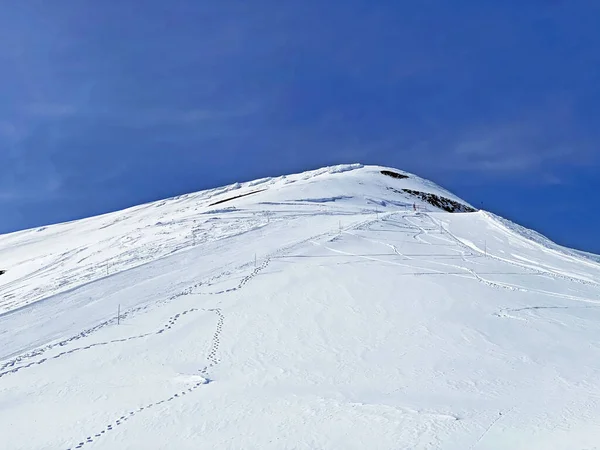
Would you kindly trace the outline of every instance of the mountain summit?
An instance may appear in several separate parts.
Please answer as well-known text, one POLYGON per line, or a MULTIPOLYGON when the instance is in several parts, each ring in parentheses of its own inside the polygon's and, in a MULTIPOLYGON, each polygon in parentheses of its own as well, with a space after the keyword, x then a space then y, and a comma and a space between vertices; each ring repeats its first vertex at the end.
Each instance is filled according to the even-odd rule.
POLYGON ((600 440, 599 380, 600 264, 595 256, 560 247, 540 235, 473 206, 430 181, 394 168, 353 164, 236 184, 138 206, 102 216, 0 236, 0 441, 5 449, 232 449, 574 449, 595 448, 600 440))

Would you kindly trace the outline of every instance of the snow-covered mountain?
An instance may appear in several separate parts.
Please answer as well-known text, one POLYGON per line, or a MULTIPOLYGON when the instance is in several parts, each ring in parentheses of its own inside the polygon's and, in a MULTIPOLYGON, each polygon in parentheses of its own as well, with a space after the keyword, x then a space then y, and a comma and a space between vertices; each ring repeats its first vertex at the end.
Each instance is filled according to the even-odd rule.
POLYGON ((600 449, 599 359, 600 314, 600 264, 597 257, 560 247, 538 234, 474 207, 433 183, 397 169, 354 164, 237 184, 139 206, 93 218, 0 236, 0 448, 5 449, 270 449, 600 449))

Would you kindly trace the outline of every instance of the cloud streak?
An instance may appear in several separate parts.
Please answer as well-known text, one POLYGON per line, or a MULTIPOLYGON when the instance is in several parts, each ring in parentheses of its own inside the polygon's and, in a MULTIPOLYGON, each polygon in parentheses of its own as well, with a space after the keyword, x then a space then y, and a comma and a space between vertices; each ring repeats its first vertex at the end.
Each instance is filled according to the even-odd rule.
POLYGON ((75 105, 58 103, 31 103, 22 108, 24 115, 31 117, 37 118, 56 119, 60 119, 74 116, 78 114, 78 109, 75 105))

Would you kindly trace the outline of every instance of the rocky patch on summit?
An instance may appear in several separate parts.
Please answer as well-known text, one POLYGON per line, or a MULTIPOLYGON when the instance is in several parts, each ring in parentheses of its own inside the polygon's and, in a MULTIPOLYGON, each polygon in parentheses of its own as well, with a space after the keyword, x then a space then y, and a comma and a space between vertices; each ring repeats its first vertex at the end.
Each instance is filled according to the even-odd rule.
MULTIPOLYGON (((445 197, 439 196, 434 194, 417 191, 409 189, 402 189, 402 192, 415 196, 428 203, 436 207, 451 213, 476 212, 476 209, 445 197)), ((391 189, 394 191, 400 193, 397 189, 391 189)))
POLYGON ((403 179, 410 178, 406 175, 387 170, 383 170, 382 169, 381 174, 392 177, 393 178, 399 179, 403 179))

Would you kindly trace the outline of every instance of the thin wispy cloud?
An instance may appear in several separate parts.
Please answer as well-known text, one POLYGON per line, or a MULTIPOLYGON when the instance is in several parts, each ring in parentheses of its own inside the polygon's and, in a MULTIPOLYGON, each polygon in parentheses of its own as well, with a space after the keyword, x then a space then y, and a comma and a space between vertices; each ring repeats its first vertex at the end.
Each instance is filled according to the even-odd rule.
POLYGON ((203 123, 220 122, 242 118, 255 114, 258 110, 257 105, 252 106, 243 106, 233 109, 205 109, 201 108, 187 109, 152 108, 146 109, 114 111, 93 114, 91 115, 100 118, 116 121, 123 126, 146 127, 175 125, 186 126, 195 126, 203 123))
MULTIPOLYGON (((260 109, 259 103, 245 103, 233 108, 179 108, 154 107, 134 108, 120 104, 116 104, 109 107, 101 107, 90 104, 79 106, 65 104, 43 103, 34 103, 21 108, 23 122, 45 120, 57 121, 75 119, 109 120, 125 126, 148 127, 166 125, 195 125, 203 122, 222 121, 246 117, 257 113, 260 109)), ((0 122, 0 134, 7 135, 16 134, 16 126, 8 122, 0 122)))
POLYGON ((57 119, 74 116, 78 113, 78 109, 75 105, 58 103, 33 103, 27 105, 22 108, 23 113, 27 116, 39 118, 57 119))
POLYGON ((0 139, 11 142, 16 142, 22 138, 24 134, 22 130, 20 130, 18 126, 11 122, 7 121, 0 121, 0 139))
MULTIPOLYGON (((85 2, 42 2, 33 9, 24 2, 12 2, 0 18, 0 63, 4 62, 0 82, 9 87, 0 108, 0 187, 4 198, 14 198, 17 192, 51 192, 67 200, 51 210, 53 219, 98 211, 228 182, 341 162, 379 163, 403 168, 442 183, 451 190, 465 181, 477 187, 506 183, 516 186, 578 184, 580 175, 600 168, 598 118, 597 50, 600 40, 595 21, 597 7, 556 8, 471 1, 456 7, 439 0, 428 6, 418 2, 371 2, 350 0, 343 5, 312 1, 291 3, 213 2, 175 1, 169 8, 167 27, 163 1, 148 0, 140 12, 118 2, 100 2, 92 8, 85 2), (55 184, 42 182, 55 165, 55 184)), ((29 210, 27 224, 49 217, 41 208, 29 210)), ((20 211, 20 201, 14 200, 12 210, 20 211)), ((6 226, 23 226, 17 220, 6 226)))
POLYGON ((509 172, 513 175, 520 172, 534 171, 550 164, 576 163, 579 150, 571 144, 554 140, 551 132, 545 133, 536 127, 528 127, 521 124, 510 124, 493 129, 466 131, 452 147, 451 155, 458 162, 453 166, 458 170, 471 170, 491 172, 509 172))
POLYGON ((47 174, 32 181, 28 176, 24 181, 16 177, 4 178, 0 184, 0 202, 9 203, 23 201, 46 201, 58 198, 68 193, 62 192, 62 180, 60 175, 53 170, 52 166, 46 166, 47 174))

